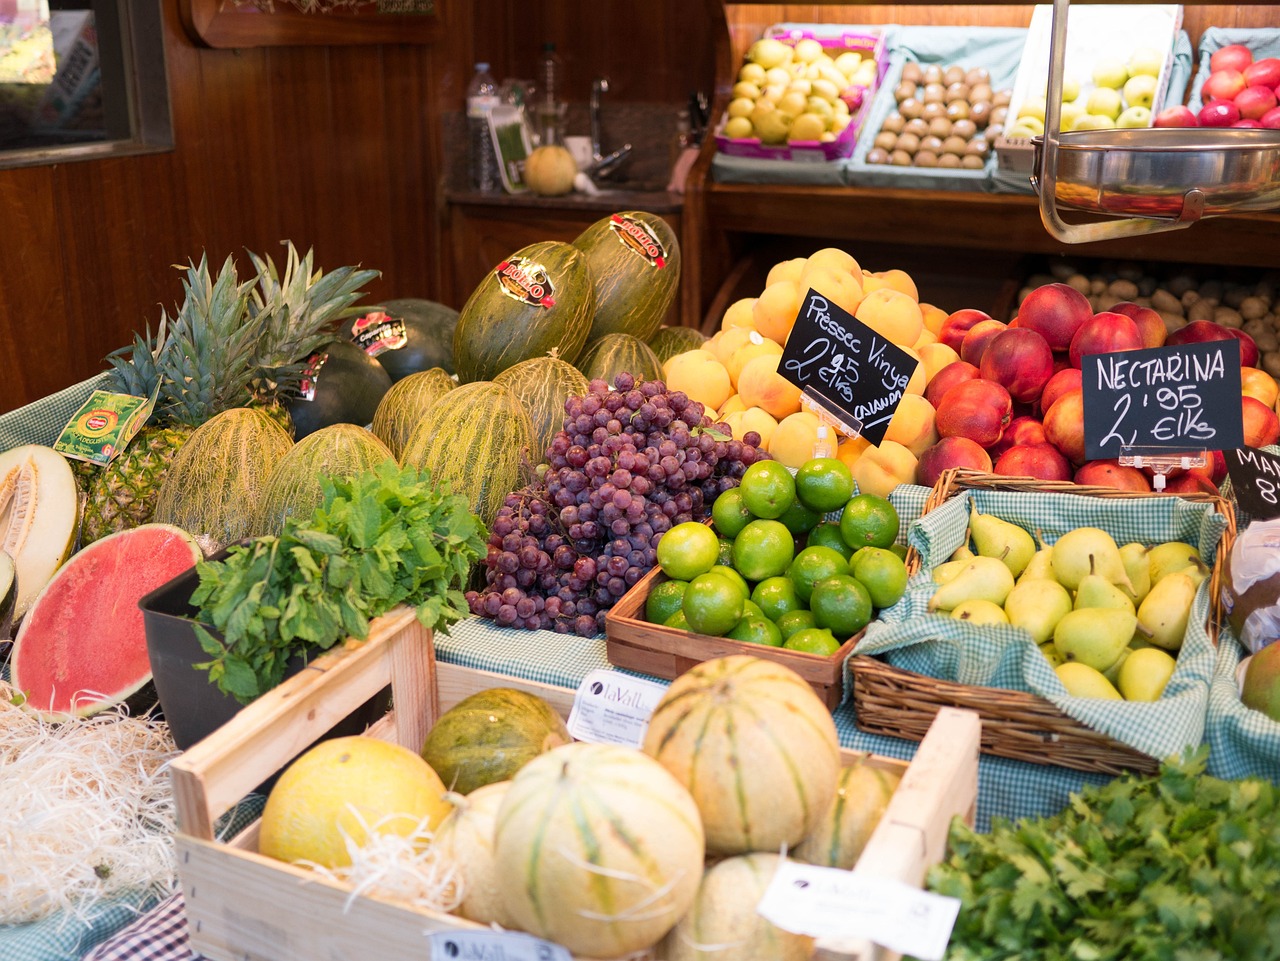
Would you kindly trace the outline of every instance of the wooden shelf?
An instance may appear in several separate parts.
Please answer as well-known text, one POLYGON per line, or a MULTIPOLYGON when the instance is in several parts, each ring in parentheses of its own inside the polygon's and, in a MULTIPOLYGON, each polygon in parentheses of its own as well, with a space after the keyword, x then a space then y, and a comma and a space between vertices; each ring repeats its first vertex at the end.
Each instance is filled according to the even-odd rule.
POLYGON ((441 19, 436 12, 405 14, 380 13, 375 2, 324 13, 302 13, 284 0, 275 0, 274 9, 264 10, 247 1, 238 4, 232 0, 181 0, 179 7, 181 18, 189 34, 201 44, 215 48, 246 48, 267 46, 314 45, 336 46, 354 44, 433 43, 444 35, 441 19))

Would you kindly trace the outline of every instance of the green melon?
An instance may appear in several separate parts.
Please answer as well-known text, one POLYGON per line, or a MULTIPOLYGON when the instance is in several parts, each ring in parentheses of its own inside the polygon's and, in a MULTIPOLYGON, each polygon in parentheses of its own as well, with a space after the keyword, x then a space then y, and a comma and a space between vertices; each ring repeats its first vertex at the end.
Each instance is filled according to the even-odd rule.
POLYGON ((529 414, 536 436, 535 452, 539 458, 544 457, 556 433, 563 429, 566 401, 572 396, 584 396, 588 388, 588 379, 574 366, 560 359, 548 356, 524 361, 498 375, 493 382, 504 384, 513 392, 529 414))
POLYGON ((549 703, 536 695, 512 688, 490 688, 472 694, 443 714, 428 734, 421 753, 448 788, 461 794, 468 794, 482 786, 509 779, 532 758, 562 744, 570 743, 572 739, 562 718, 549 703))
POLYGON ((467 496, 472 510, 489 527, 508 493, 520 487, 521 467, 529 456, 535 437, 531 420, 515 396, 506 386, 485 381, 463 385, 447 393, 430 408, 409 436, 401 463, 429 470, 435 483, 467 496))
POLYGON ((295 516, 307 521, 324 500, 322 476, 349 478, 395 458, 389 448, 370 431, 352 424, 336 424, 321 428, 296 443, 278 462, 268 478, 260 511, 257 534, 280 534, 288 516, 295 516))
POLYGON ((584 251, 595 290, 596 305, 588 340, 595 340, 610 333, 628 333, 645 341, 656 332, 666 317, 676 297, 681 268, 681 254, 676 234, 662 217, 641 211, 624 211, 603 218, 585 230, 574 242, 574 246, 584 251))
POLYGON ((674 356, 688 351, 700 348, 705 344, 708 338, 695 328, 682 326, 664 326, 648 339, 648 343, 662 364, 674 356))
POLYGON ((379 404, 372 420, 372 431, 391 451, 398 461, 401 457, 409 435, 428 409, 441 397, 457 385, 450 375, 439 366, 411 374, 395 382, 379 404))
POLYGON ((262 411, 252 408, 232 408, 215 416, 195 430, 174 456, 158 494, 152 522, 175 525, 194 534, 207 554, 255 533, 259 504, 264 497, 271 472, 293 443, 287 432, 262 411))
POLYGON ((385 301, 381 306, 347 322, 344 327, 345 336, 363 349, 385 369, 394 383, 414 373, 434 368, 442 368, 448 373, 453 373, 452 344, 459 313, 454 309, 430 300, 414 298, 385 301))
POLYGON ((662 376, 661 362, 653 351, 645 342, 634 336, 623 333, 608 334, 591 344, 578 362, 578 367, 589 380, 601 379, 612 385, 616 375, 624 371, 630 373, 638 380, 660 380, 662 376))
POLYGON ((584 251, 562 242, 540 242, 525 247, 508 257, 486 275, 463 307, 454 335, 453 356, 456 372, 462 383, 489 380, 522 360, 553 353, 571 363, 577 359, 586 341, 595 309, 595 295, 584 251))

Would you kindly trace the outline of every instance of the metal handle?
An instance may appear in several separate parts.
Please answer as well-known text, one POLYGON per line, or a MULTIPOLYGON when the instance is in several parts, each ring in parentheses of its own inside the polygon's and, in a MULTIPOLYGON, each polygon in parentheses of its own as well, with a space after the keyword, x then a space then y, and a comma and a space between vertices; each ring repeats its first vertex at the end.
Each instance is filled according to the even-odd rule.
POLYGON ((1183 208, 1178 218, 1129 218, 1086 224, 1067 224, 1058 213, 1056 199, 1058 154, 1061 113, 1061 101, 1066 50, 1069 0, 1053 0, 1051 41, 1049 59, 1049 84, 1046 101, 1045 127, 1037 172, 1031 178, 1038 193, 1041 218, 1046 230, 1056 239, 1069 244, 1086 243, 1148 234, 1184 228, 1200 219, 1204 211, 1205 197, 1199 189, 1191 188, 1184 197, 1183 208))

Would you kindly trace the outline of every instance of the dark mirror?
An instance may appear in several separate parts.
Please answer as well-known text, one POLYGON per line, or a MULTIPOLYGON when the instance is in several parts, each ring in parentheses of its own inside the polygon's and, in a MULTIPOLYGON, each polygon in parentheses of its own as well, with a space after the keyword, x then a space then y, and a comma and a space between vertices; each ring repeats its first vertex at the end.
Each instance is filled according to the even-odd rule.
POLYGON ((171 149, 172 141, 159 0, 0 0, 0 168, 171 149))

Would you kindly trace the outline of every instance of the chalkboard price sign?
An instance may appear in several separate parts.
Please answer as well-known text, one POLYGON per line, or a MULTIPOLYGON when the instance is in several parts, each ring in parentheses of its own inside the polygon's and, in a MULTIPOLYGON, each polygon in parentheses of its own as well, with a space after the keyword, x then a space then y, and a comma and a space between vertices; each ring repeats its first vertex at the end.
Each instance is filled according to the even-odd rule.
POLYGON ((1156 455, 1243 447, 1239 340, 1234 339, 1083 356, 1082 360, 1085 454, 1088 459, 1114 458, 1127 454, 1156 455))
POLYGON ((891 342, 815 291, 810 289, 805 297, 783 352, 778 370, 783 377, 817 399, 843 419, 860 427, 861 436, 877 446, 883 439, 891 419, 919 362, 891 342))
POLYGON ((1243 447, 1223 452, 1235 499, 1242 510, 1255 520, 1265 520, 1280 516, 1280 457, 1268 452, 1249 447, 1243 447))

